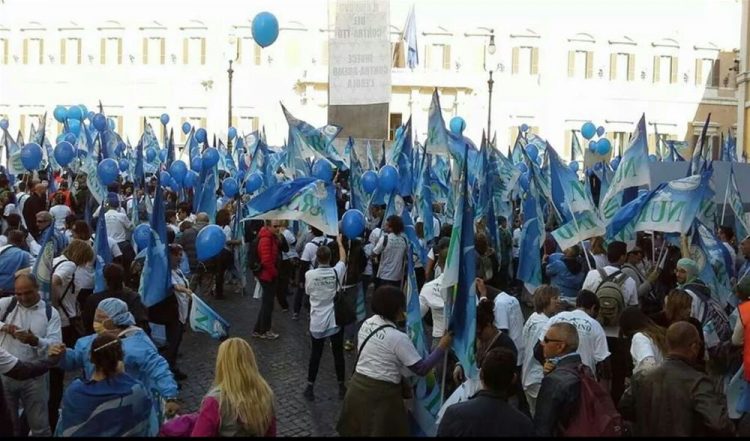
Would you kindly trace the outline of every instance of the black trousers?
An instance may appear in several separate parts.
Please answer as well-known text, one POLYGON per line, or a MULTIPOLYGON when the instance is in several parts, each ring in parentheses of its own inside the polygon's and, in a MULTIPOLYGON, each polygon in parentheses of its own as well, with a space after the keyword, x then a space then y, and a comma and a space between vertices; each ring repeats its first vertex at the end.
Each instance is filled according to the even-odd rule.
POLYGON ((167 347, 163 354, 169 365, 172 370, 176 369, 178 352, 183 338, 184 326, 178 319, 164 324, 167 343, 167 347))
POLYGON ((278 279, 268 282, 264 282, 256 279, 257 283, 261 283, 262 293, 262 301, 255 327, 253 331, 262 334, 270 330, 272 321, 272 315, 274 304, 274 299, 277 288, 278 279))
POLYGON ((279 273, 276 294, 276 299, 279 305, 283 310, 287 310, 289 307, 287 297, 289 290, 290 279, 292 272, 292 265, 291 260, 282 260, 279 269, 279 273))
MULTIPOLYGON (((118 243, 118 246, 122 254, 121 258, 121 262, 124 270, 124 281, 131 281, 131 265, 134 260, 136 255, 130 241, 123 241, 118 243)), ((140 285, 139 281, 135 281, 135 286, 140 285)))
POLYGON ((317 339, 311 336, 312 347, 310 357, 308 371, 308 383, 314 383, 316 379, 326 340, 330 338, 337 379, 339 382, 343 382, 345 378, 345 364, 343 346, 343 327, 336 334, 321 339, 317 339))
MULTIPOLYGON (((58 368, 52 368, 49 372, 49 391, 48 412, 50 427, 54 434, 58 419, 60 406, 62 400, 65 371, 58 368)), ((73 326, 66 326, 61 328, 63 343, 69 348, 74 348, 77 340, 80 337, 73 326)))
POLYGON ((420 292, 422 288, 425 283, 426 278, 425 269, 422 267, 418 268, 415 268, 415 275, 418 287, 418 289, 420 292))
POLYGON ((375 278, 375 289, 379 288, 380 286, 387 285, 395 287, 401 289, 403 284, 399 281, 392 281, 379 278, 375 278))
POLYGON ((228 250, 223 248, 217 257, 217 265, 215 281, 215 293, 217 297, 222 297, 224 290, 224 280, 226 271, 232 267, 233 261, 233 254, 228 250))

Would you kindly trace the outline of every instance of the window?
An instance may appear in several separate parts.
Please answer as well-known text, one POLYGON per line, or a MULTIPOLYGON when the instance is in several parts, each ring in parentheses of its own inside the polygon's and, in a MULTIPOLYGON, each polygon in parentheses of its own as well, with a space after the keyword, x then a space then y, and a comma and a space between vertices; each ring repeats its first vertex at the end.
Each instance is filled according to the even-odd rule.
POLYGON ((259 129, 259 118, 252 116, 232 116, 232 126, 236 129, 238 137, 239 136, 247 135, 259 129))
POLYGON ((572 161, 583 160, 583 157, 578 156, 573 148, 573 135, 576 134, 580 147, 581 153, 584 153, 587 145, 582 144, 589 142, 583 138, 580 133, 580 130, 572 129, 574 130, 565 130, 565 143, 563 147, 563 151, 568 151, 568 156, 572 161))
POLYGON ((23 47, 22 60, 23 64, 43 64, 44 50, 44 40, 41 38, 24 38, 23 43, 23 47))
POLYGON ((237 64, 251 64, 260 65, 260 48, 251 37, 243 37, 241 38, 237 38, 238 50, 238 54, 237 64))
POLYGON ((529 46, 522 46, 512 48, 512 74, 519 74, 534 75, 538 74, 538 61, 539 57, 538 48, 529 46))
POLYGON ((205 37, 186 37, 183 41, 183 64, 201 65, 205 65, 206 51, 206 41, 205 37))
POLYGON ((60 64, 63 65, 67 64, 76 65, 74 64, 80 65, 82 60, 82 46, 80 38, 62 38, 60 41, 60 64))
POLYGON ((653 83, 674 84, 677 82, 677 57, 666 55, 656 55, 654 58, 653 83))
POLYGON ((610 139, 612 147, 613 155, 618 154, 626 149, 628 145, 630 134, 626 132, 610 132, 609 135, 611 136, 605 136, 610 139))
POLYGON ((165 57, 166 53, 165 46, 165 37, 143 37, 143 46, 142 53, 143 59, 142 61, 144 65, 155 64, 165 64, 165 57))
MULTIPOLYGON (((714 160, 718 160, 721 152, 720 138, 718 134, 713 134, 709 132, 706 136, 706 141, 704 145, 704 153, 707 149, 710 158, 714 160)), ((694 125, 694 130, 698 130, 699 132, 693 134, 692 141, 693 150, 700 148, 700 131, 702 131, 702 126, 694 125)))
POLYGON ((303 37, 304 33, 294 32, 299 36, 296 38, 290 38, 285 42, 284 47, 285 56, 286 62, 288 67, 299 67, 301 63, 301 54, 300 41, 304 41, 306 39, 303 37))
POLYGON ((123 116, 119 115, 108 114, 107 116, 108 122, 109 125, 109 120, 112 120, 114 124, 114 130, 119 133, 124 133, 123 128, 123 116))
POLYGON ((395 137, 395 133, 398 128, 402 125, 402 113, 391 113, 389 121, 389 140, 393 140, 395 137))
POLYGON ((635 55, 627 53, 612 53, 610 56, 610 80, 620 80, 633 81, 634 79, 635 65, 635 55))
POLYGON ((391 42, 392 63, 392 67, 397 68, 404 68, 406 65, 405 61, 405 57, 404 50, 405 52, 403 41, 400 41, 395 43, 391 42))
POLYGON ((40 123, 40 119, 42 115, 38 114, 22 114, 20 117, 20 124, 19 128, 20 132, 24 137, 28 135, 30 131, 32 125, 38 129, 40 123))
POLYGON ((9 43, 8 39, 4 38, 0 38, 0 64, 9 64, 9 43))
MULTIPOLYGON (((450 70, 451 64, 450 45, 446 44, 428 44, 426 52, 426 64, 429 69, 434 70, 450 70)), ((401 52, 403 53, 403 48, 401 52)))
POLYGON ((123 45, 122 38, 118 37, 107 37, 101 39, 100 46, 100 64, 104 65, 111 64, 122 64, 122 49, 123 45))
POLYGON ((573 78, 581 78, 590 79, 593 75, 593 51, 575 50, 570 50, 568 53, 568 77, 573 78))
POLYGON ((703 86, 717 88, 719 87, 719 73, 720 63, 719 59, 704 58, 696 60, 696 64, 695 81, 697 86, 703 86))

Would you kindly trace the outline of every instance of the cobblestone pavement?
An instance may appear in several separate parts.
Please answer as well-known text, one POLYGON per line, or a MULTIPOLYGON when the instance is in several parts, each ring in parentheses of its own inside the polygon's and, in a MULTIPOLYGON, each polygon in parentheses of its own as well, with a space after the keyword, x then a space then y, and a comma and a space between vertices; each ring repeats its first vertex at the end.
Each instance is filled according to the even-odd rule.
MULTIPOLYGON (((307 315, 304 309, 299 321, 291 320, 291 311, 283 313, 277 302, 274 306, 272 329, 281 336, 277 339, 270 341, 250 337, 260 306, 260 299, 252 299, 253 285, 249 281, 246 295, 242 297, 239 286, 227 285, 224 300, 215 300, 212 296, 203 299, 231 324, 230 336, 245 338, 254 350, 260 371, 273 390, 276 397, 277 435, 282 436, 337 436, 335 428, 341 403, 339 399, 332 354, 327 342, 315 386, 315 402, 307 402, 302 394, 306 384, 307 368, 311 347, 307 315)), ((214 377, 214 368, 219 342, 202 333, 198 333, 188 330, 183 339, 177 366, 188 375, 188 379, 182 382, 180 397, 183 402, 183 412, 192 412, 198 410, 202 398, 209 388, 214 377)), ((352 352, 346 352, 346 375, 351 372, 354 356, 352 352)), ((292 303, 293 295, 288 299, 292 303)))

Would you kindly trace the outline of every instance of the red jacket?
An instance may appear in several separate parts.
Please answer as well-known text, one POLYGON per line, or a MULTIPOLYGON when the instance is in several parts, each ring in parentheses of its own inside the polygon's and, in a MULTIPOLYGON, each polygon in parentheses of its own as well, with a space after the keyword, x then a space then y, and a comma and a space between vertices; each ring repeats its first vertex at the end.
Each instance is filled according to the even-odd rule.
POLYGON ((266 282, 270 282, 277 278, 278 274, 277 262, 279 254, 279 247, 277 239, 275 235, 270 228, 264 226, 259 233, 260 238, 258 244, 258 255, 260 259, 262 269, 259 275, 257 276, 260 281, 266 282))

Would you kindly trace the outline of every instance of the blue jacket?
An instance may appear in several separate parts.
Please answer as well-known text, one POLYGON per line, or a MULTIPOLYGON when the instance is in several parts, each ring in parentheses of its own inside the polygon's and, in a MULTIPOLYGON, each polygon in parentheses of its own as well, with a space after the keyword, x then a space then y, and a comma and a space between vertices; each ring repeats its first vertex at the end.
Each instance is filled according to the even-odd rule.
POLYGON ((32 258, 28 252, 16 246, 10 245, 0 251, 0 291, 14 291, 15 272, 19 270, 31 266, 32 258))
POLYGON ((559 252, 549 256, 549 262, 546 268, 546 274, 551 280, 551 285, 560 289, 562 297, 571 298, 576 298, 583 284, 586 274, 583 270, 577 274, 573 274, 568 267, 563 258, 552 258, 559 252))
MULTIPOLYGON (((153 396, 155 390, 162 398, 172 398, 177 397, 178 393, 177 385, 166 361, 158 352, 155 346, 145 332, 140 329, 121 338, 124 356, 125 372, 142 383, 148 392, 153 396)), ((60 362, 59 367, 67 371, 78 369, 84 369, 86 379, 90 379, 95 370, 90 358, 91 346, 97 334, 92 334, 78 339, 74 349, 68 349, 60 362)))

